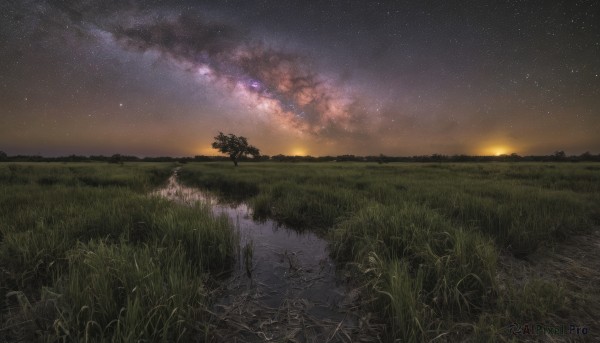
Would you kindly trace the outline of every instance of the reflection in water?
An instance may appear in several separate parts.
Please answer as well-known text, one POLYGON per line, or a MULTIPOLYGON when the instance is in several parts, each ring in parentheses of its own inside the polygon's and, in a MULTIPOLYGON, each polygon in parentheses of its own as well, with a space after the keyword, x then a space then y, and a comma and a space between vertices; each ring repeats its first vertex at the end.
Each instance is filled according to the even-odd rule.
POLYGON ((176 170, 169 180, 167 186, 154 193, 179 203, 190 205, 200 202, 209 205, 215 215, 226 215, 233 223, 240 237, 237 262, 234 270, 223 284, 222 295, 217 301, 213 310, 222 321, 215 328, 221 339, 239 338, 252 341, 295 339, 299 341, 348 341, 350 331, 355 331, 356 315, 346 309, 352 301, 347 294, 355 296, 358 292, 348 292, 336 277, 335 265, 329 257, 326 241, 309 232, 300 233, 280 225, 271 220, 257 221, 252 219, 251 211, 246 204, 223 204, 210 194, 178 184, 176 170))

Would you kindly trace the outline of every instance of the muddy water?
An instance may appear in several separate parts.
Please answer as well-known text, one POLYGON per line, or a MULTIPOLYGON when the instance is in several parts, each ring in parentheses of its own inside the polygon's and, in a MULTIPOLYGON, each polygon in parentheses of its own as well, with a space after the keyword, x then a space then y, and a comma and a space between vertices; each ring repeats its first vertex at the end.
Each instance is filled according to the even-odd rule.
MULTIPOLYGON (((278 341, 315 342, 350 342, 364 335, 364 329, 357 329, 360 315, 351 309, 358 291, 349 291, 336 275, 335 265, 329 257, 327 242, 310 232, 300 233, 270 220, 260 221, 253 220, 251 210, 246 204, 225 204, 209 194, 183 185, 177 182, 177 169, 165 187, 157 191, 158 195, 182 204, 193 205, 200 202, 210 207, 214 215, 226 215, 233 224, 240 238, 237 261, 233 271, 223 283, 212 311, 218 319, 214 324, 213 331, 220 340, 244 342, 278 341)), ((360 339, 370 340, 365 336, 360 339)))

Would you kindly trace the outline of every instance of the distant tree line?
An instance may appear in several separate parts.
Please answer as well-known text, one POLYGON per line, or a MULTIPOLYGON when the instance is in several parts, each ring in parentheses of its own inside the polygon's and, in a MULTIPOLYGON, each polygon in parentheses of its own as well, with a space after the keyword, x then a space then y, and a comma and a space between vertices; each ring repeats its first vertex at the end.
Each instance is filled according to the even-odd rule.
MULTIPOLYGON (((387 156, 382 154, 374 156, 341 155, 335 156, 304 156, 276 155, 272 156, 266 155, 261 155, 257 157, 240 156, 239 161, 245 161, 264 162, 268 161, 279 162, 372 162, 376 163, 405 162, 600 162, 600 154, 595 155, 588 152, 578 155, 567 156, 564 151, 557 151, 550 155, 522 156, 514 153, 509 155, 489 156, 457 155, 444 155, 440 154, 409 156, 387 156)), ((116 154, 110 156, 98 155, 85 156, 79 155, 73 155, 57 157, 45 157, 37 155, 8 155, 0 150, 0 162, 104 162, 113 163, 136 162, 177 162, 181 163, 194 162, 208 162, 231 161, 229 156, 210 156, 200 155, 192 157, 145 157, 141 158, 136 156, 116 154)))
POLYGON ((578 155, 567 156, 563 151, 558 151, 551 155, 541 155, 521 156, 515 153, 508 155, 491 156, 459 155, 444 155, 440 154, 407 156, 387 156, 382 154, 375 156, 363 156, 349 155, 327 156, 314 157, 312 156, 293 156, 279 155, 271 156, 269 160, 279 162, 374 162, 379 163, 402 162, 568 162, 591 161, 600 162, 600 154, 594 155, 588 152, 578 155))

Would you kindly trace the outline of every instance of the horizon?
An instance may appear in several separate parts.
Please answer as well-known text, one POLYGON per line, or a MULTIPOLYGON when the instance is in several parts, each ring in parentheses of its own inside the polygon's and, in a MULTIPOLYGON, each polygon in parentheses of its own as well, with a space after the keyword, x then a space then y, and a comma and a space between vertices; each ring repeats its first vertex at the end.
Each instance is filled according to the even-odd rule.
POLYGON ((126 2, 62 1, 45 0, 0 5, 4 14, 0 21, 0 150, 12 154, 53 156, 115 154, 142 156, 191 156, 212 154, 211 139, 219 130, 244 136, 266 155, 331 156, 347 154, 359 155, 422 156, 430 154, 492 156, 515 153, 522 156, 546 155, 561 150, 573 155, 600 150, 600 24, 600 3, 560 1, 549 3, 434 2, 420 3, 391 1, 357 3, 347 0, 324 3, 267 0, 262 2, 234 0, 224 4, 209 1, 171 0, 157 4, 134 0, 126 2))
MULTIPOLYGON (((556 156, 556 153, 561 152, 565 153, 564 157, 579 157, 585 154, 589 154, 589 156, 600 156, 600 153, 586 151, 580 154, 569 154, 562 150, 558 150, 551 153, 543 154, 530 154, 524 155, 516 153, 496 154, 491 155, 455 154, 441 154, 437 153, 413 155, 397 155, 375 154, 369 155, 351 154, 319 155, 304 155, 274 154, 260 154, 261 157, 266 156, 271 158, 277 156, 308 158, 319 158, 332 157, 353 156, 358 158, 375 157, 383 156, 389 158, 407 158, 430 157, 440 156, 443 157, 465 157, 480 158, 509 157, 516 155, 523 158, 532 157, 549 157, 556 156)), ((54 155, 26 154, 10 154, 1 150, 0 151, 6 153, 8 158, 15 157, 30 157, 53 158, 83 157, 87 158, 98 157, 109 158, 112 156, 119 155, 123 157, 134 157, 139 159, 150 158, 192 159, 196 157, 219 158, 228 158, 226 154, 203 155, 141 155, 117 153, 101 154, 76 154, 54 155)), ((252 157, 244 157, 251 162, 252 157)))
MULTIPOLYGON (((288 156, 310 157, 341 156, 345 155, 364 156, 377 156, 382 155, 392 157, 403 157, 426 156, 436 155, 449 156, 493 156, 495 157, 514 154, 521 156, 550 156, 559 151, 565 152, 566 156, 578 156, 587 153, 594 155, 600 154, 600 150, 587 150, 569 151, 562 149, 557 149, 550 151, 531 153, 520 153, 516 151, 502 150, 500 153, 493 148, 480 149, 482 153, 452 152, 448 153, 434 152, 416 153, 390 154, 374 151, 370 153, 343 152, 331 154, 309 154, 311 153, 300 154, 280 152, 270 153, 265 153, 258 147, 262 156, 266 155, 271 156, 281 155, 288 156)), ((125 156, 133 156, 141 158, 147 157, 151 158, 158 157, 166 157, 179 158, 199 156, 216 157, 228 157, 224 154, 219 154, 217 151, 210 153, 207 148, 203 153, 178 154, 171 154, 124 152, 117 152, 110 150, 102 150, 95 152, 78 151, 74 150, 65 150, 65 152, 41 152, 37 149, 18 150, 15 152, 5 149, 0 146, 0 151, 4 152, 9 156, 37 156, 53 158, 54 157, 83 156, 111 156, 117 154, 125 156)), ((293 149, 290 151, 296 151, 299 149, 293 149)))

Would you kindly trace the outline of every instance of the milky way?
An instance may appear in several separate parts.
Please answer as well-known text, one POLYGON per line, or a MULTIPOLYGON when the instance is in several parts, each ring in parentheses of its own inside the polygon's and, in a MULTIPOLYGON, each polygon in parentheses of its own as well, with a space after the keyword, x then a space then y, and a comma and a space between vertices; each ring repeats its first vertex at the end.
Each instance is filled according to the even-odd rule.
POLYGON ((445 154, 550 153, 560 149, 569 153, 600 152, 600 17, 600 4, 593 1, 528 2, 524 3, 475 1, 387 2, 334 1, 330 2, 283 1, 65 1, 4 1, 0 6, 0 149, 12 153, 70 154, 125 153, 144 155, 214 154, 209 141, 219 130, 245 135, 265 153, 356 154, 445 154))
POLYGON ((357 121, 357 114, 349 111, 357 99, 311 69, 303 56, 278 50, 262 42, 256 42, 243 37, 232 28, 226 25, 206 22, 196 17, 182 15, 171 20, 119 29, 115 33, 116 39, 126 47, 141 51, 154 49, 183 65, 187 70, 211 81, 231 89, 233 93, 269 115, 284 128, 290 127, 304 132, 317 134, 324 129, 333 127, 353 131, 360 129, 353 124, 357 121))

